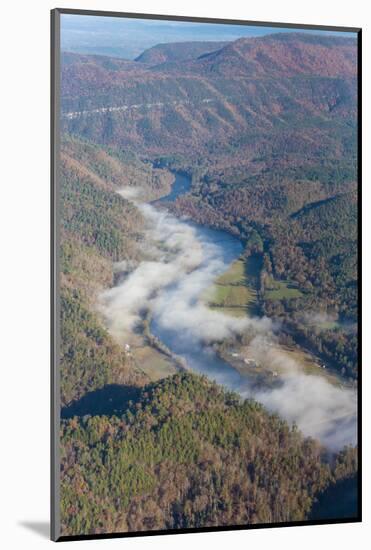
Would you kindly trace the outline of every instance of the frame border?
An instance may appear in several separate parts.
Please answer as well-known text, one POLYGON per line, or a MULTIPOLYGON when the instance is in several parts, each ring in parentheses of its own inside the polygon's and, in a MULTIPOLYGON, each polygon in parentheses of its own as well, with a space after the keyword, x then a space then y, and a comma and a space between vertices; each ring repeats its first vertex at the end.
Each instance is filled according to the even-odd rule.
POLYGON ((362 252, 362 28, 308 24, 282 23, 258 21, 141 13, 60 8, 51 9, 51 113, 50 124, 51 146, 51 232, 50 236, 51 248, 51 281, 50 285, 51 299, 51 428, 50 433, 51 437, 50 522, 50 539, 56 542, 137 537, 180 534, 246 530, 303 526, 344 524, 362 522, 362 260, 361 256, 362 252), (60 296, 59 273, 59 247, 60 243, 59 224, 59 195, 60 113, 60 18, 62 14, 137 19, 145 19, 247 26, 276 27, 282 28, 356 33, 357 37, 357 175, 358 192, 357 209, 358 241, 358 375, 357 398, 358 470, 357 516, 350 518, 329 519, 286 522, 176 529, 62 536, 60 534, 60 480, 59 471, 60 457, 59 444, 60 398, 59 356, 60 342, 60 296))
POLYGON ((60 460, 59 437, 60 413, 60 371, 59 367, 60 333, 60 283, 59 260, 60 237, 59 232, 59 170, 60 146, 60 52, 60 19, 59 10, 51 10, 51 53, 50 57, 51 95, 50 129, 51 139, 51 190, 50 194, 51 200, 51 221, 50 225, 51 261, 51 283, 50 287, 51 311, 51 378, 51 445, 50 449, 51 459, 50 499, 51 503, 50 518, 50 538, 56 542, 60 536, 60 460))

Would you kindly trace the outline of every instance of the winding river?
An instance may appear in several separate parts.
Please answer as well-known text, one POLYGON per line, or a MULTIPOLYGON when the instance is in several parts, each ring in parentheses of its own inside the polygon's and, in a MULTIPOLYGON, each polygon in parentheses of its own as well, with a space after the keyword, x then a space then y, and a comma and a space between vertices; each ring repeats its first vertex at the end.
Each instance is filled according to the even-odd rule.
MULTIPOLYGON (((248 380, 227 362, 222 359, 210 346, 205 345, 204 338, 197 338, 197 333, 201 333, 204 324, 210 323, 210 319, 197 315, 198 302, 202 294, 240 256, 243 250, 243 246, 240 240, 225 231, 213 229, 190 221, 183 221, 179 222, 193 229, 195 239, 202 247, 202 259, 197 268, 172 284, 162 289, 160 300, 170 308, 179 301, 184 302, 184 294, 186 294, 187 308, 194 316, 195 333, 187 334, 181 333, 177 324, 169 326, 163 323, 163 308, 154 308, 150 326, 151 332, 158 338, 174 353, 185 360, 188 367, 197 372, 205 375, 230 389, 241 392, 248 387, 248 380)), ((188 192, 191 187, 191 178, 183 173, 174 173, 175 179, 170 193, 151 204, 155 206, 175 201, 178 197, 188 192)), ((216 313, 215 318, 216 323, 226 316, 216 313)), ((231 320, 232 325, 240 322, 231 320)))
MULTIPOLYGON (((271 386, 255 388, 249 377, 235 368, 216 353, 213 343, 243 333, 250 327, 264 339, 274 338, 272 322, 265 318, 237 318, 212 310, 201 299, 204 293, 214 282, 240 255, 243 249, 242 242, 227 232, 211 229, 174 216, 166 211, 166 204, 189 191, 191 184, 190 178, 183 174, 177 174, 170 194, 150 204, 136 203, 147 224, 147 235, 148 259, 143 261, 116 287, 107 291, 103 297, 104 309, 109 329, 116 337, 134 330, 140 321, 143 311, 150 311, 150 332, 174 354, 186 362, 188 368, 203 374, 246 397, 252 397, 290 422, 295 422, 305 434, 318 438, 330 448, 336 450, 347 444, 355 444, 357 430, 356 413, 357 409, 356 392, 352 389, 332 384, 321 374, 305 374, 292 359, 284 359, 286 372, 271 386)), ((279 360, 272 355, 272 349, 267 348, 264 352, 269 363, 279 360)))
MULTIPOLYGON (((239 240, 225 232, 199 226, 190 222, 182 222, 188 224, 194 231, 195 237, 202 247, 203 253, 203 259, 196 269, 171 285, 162 289, 160 298, 161 302, 168 305, 180 303, 180 316, 185 310, 187 315, 194 313, 195 332, 212 331, 213 321, 203 315, 198 315, 200 307, 198 301, 203 292, 208 289, 214 280, 228 269, 231 263, 239 257, 242 251, 242 245, 239 240)), ((157 337, 173 352, 184 359, 191 369, 208 376, 217 382, 235 390, 241 390, 246 384, 246 380, 240 373, 213 351, 212 347, 206 346, 188 326, 188 319, 182 328, 187 330, 187 334, 181 332, 178 325, 171 326, 163 322, 163 308, 154 308, 150 329, 152 333, 157 337)), ((214 322, 219 323, 216 316, 214 322)))

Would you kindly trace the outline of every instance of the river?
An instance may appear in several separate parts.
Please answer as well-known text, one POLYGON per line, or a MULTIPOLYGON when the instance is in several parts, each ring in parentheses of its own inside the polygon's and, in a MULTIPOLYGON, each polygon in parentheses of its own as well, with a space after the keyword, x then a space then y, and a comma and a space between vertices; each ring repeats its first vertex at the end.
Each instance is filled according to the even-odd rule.
MULTIPOLYGON (((241 241, 224 231, 212 229, 187 220, 186 224, 194 230, 196 239, 202 246, 204 258, 195 271, 188 274, 186 280, 180 280, 162 290, 161 300, 170 305, 178 301, 179 296, 183 296, 185 287, 189 288, 187 299, 190 306, 195 308, 200 296, 216 278, 224 272, 232 262, 236 260, 242 252, 243 248, 241 241), (202 284, 193 284, 192 279, 202 280, 202 284)), ((164 326, 161 315, 156 314, 155 309, 150 326, 151 332, 157 337, 173 352, 184 359, 190 368, 211 378, 215 381, 237 391, 246 386, 246 381, 240 373, 213 351, 212 347, 206 346, 196 338, 188 338, 180 337, 177 326, 172 327, 164 326)), ((178 196, 187 193, 191 187, 191 178, 183 173, 175 173, 175 180, 169 194, 152 203, 154 205, 165 204, 176 200, 178 196)))
POLYGON ((263 348, 262 352, 269 364, 284 363, 284 372, 271 384, 258 388, 252 384, 247 373, 242 372, 217 354, 214 343, 243 333, 249 329, 254 330, 260 343, 277 340, 274 327, 269 319, 244 317, 238 318, 210 309, 201 298, 214 282, 241 254, 244 245, 238 239, 226 232, 205 227, 185 219, 179 219, 166 211, 166 203, 189 191, 191 184, 190 178, 183 174, 177 174, 170 194, 150 204, 136 203, 146 221, 147 229, 145 242, 148 250, 147 259, 143 261, 116 287, 106 292, 104 299, 104 311, 110 330, 116 337, 134 330, 140 322, 143 311, 151 311, 150 332, 156 337, 174 354, 182 358, 190 369, 207 376, 244 397, 252 397, 283 417, 290 423, 294 421, 305 434, 319 439, 330 448, 336 450, 347 444, 355 444, 357 429, 356 410, 356 393, 353 389, 336 386, 327 380, 322 372, 307 374, 290 358, 271 347, 263 348))
POLYGON ((211 346, 207 346, 202 342, 208 339, 208 334, 212 332, 214 323, 222 322, 222 317, 205 315, 204 306, 198 302, 203 292, 208 289, 215 279, 227 270, 229 265, 239 257, 243 248, 239 240, 225 232, 203 227, 190 222, 181 222, 186 224, 194 230, 194 236, 201 245, 203 254, 203 258, 197 268, 176 282, 162 289, 154 308, 150 328, 151 332, 156 336, 173 352, 184 359, 191 369, 208 376, 217 382, 227 386, 231 389, 240 390, 246 385, 246 379, 228 363, 218 356, 211 346), (172 305, 179 310, 179 314, 187 317, 182 325, 183 333, 179 330, 179 326, 176 322, 170 326, 164 319, 164 305, 172 309, 172 305), (195 332, 188 325, 189 321, 194 317, 195 332), (206 338, 197 338, 198 334, 207 332, 206 338))

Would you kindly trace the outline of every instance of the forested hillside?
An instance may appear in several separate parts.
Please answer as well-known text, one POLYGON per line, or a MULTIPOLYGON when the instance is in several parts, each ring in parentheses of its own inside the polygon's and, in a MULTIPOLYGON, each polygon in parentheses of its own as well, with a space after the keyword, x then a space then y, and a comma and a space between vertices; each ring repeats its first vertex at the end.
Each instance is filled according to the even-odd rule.
POLYGON ((60 374, 61 378, 61 405, 65 406, 89 392, 111 384, 141 384, 148 380, 142 371, 112 338, 104 327, 96 308, 98 294, 105 288, 112 286, 114 281, 113 262, 120 260, 139 261, 138 243, 141 238, 142 222, 140 213, 133 204, 119 195, 116 191, 124 186, 143 185, 149 197, 155 197, 170 188, 171 178, 161 170, 155 170, 129 154, 116 156, 88 142, 65 137, 62 143, 60 188, 61 192, 61 352, 60 374))
MULTIPOLYGON (((127 408, 116 409, 114 416, 93 416, 76 417, 62 422, 62 514, 63 534, 118 532, 295 521, 306 520, 318 496, 337 480, 350 479, 356 471, 356 452, 350 448, 329 462, 323 448, 313 440, 303 438, 300 433, 253 401, 243 401, 235 394, 229 393, 206 379, 192 374, 174 376, 144 388, 142 392, 127 408)), ((326 517, 326 510, 319 517, 326 517)))
POLYGON ((333 171, 331 180, 326 179, 326 168, 323 175, 312 178, 307 174, 290 178, 290 171, 285 175, 267 173, 248 178, 236 176, 231 182, 225 183, 215 176, 205 178, 195 186, 192 193, 179 199, 171 208, 175 212, 189 215, 198 222, 225 229, 242 238, 245 242, 246 255, 253 253, 261 256, 263 267, 261 271, 258 297, 262 312, 271 317, 285 322, 289 331, 297 340, 309 346, 331 363, 334 368, 351 379, 357 379, 357 336, 356 332, 358 291, 357 254, 357 195, 354 172, 341 171, 341 162, 338 171, 333 171), (323 322, 318 321, 322 316, 323 322))

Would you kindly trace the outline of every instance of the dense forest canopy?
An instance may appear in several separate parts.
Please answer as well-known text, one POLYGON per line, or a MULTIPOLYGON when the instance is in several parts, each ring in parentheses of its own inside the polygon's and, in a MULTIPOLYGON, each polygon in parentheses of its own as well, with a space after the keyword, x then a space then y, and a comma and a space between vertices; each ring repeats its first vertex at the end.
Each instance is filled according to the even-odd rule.
POLYGON ((249 524, 254 523, 274 523, 305 520, 317 496, 332 487, 336 481, 352 478, 356 469, 356 451, 347 448, 335 461, 328 460, 324 449, 313 440, 307 439, 276 416, 269 415, 262 406, 252 401, 241 401, 237 395, 226 392, 206 379, 185 373, 144 388, 139 397, 118 415, 76 417, 62 422, 62 516, 65 531, 75 533, 92 533, 249 524))

